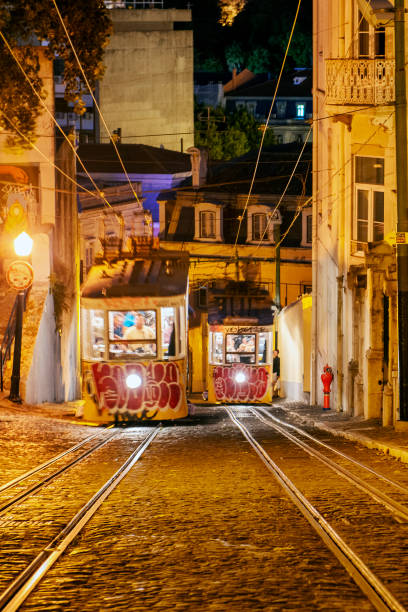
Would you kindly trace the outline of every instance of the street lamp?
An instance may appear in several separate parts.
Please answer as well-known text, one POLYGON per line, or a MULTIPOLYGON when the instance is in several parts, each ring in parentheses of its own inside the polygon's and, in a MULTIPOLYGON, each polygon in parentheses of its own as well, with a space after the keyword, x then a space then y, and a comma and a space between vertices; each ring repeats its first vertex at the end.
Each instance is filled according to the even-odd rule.
MULTIPOLYGON (((20 376, 21 354, 23 319, 25 290, 32 284, 33 276, 32 268, 29 263, 22 261, 15 261, 10 266, 7 272, 7 280, 12 287, 18 290, 16 310, 16 318, 13 363, 9 400, 16 403, 23 403, 20 394, 20 376)), ((27 257, 31 253, 33 242, 31 238, 26 232, 22 232, 14 241, 14 247, 16 254, 21 257, 27 257)))

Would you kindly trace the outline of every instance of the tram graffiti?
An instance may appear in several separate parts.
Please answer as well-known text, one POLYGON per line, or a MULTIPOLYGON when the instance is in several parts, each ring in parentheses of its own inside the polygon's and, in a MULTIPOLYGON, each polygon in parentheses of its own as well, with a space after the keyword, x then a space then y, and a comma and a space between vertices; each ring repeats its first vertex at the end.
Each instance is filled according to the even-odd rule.
POLYGON ((170 361, 169 363, 139 363, 127 364, 95 363, 91 364, 92 377, 98 402, 99 411, 108 410, 110 414, 125 414, 137 416, 138 411, 144 411, 143 416, 150 414, 151 419, 159 412, 170 409, 175 415, 182 405, 183 393, 179 365, 170 361), (136 375, 141 380, 138 388, 129 388, 126 382, 129 375, 136 375))
POLYGON ((240 365, 230 366, 218 366, 213 369, 213 377, 215 393, 217 401, 230 401, 249 402, 262 400, 267 393, 270 376, 268 370, 264 367, 255 367, 240 365))

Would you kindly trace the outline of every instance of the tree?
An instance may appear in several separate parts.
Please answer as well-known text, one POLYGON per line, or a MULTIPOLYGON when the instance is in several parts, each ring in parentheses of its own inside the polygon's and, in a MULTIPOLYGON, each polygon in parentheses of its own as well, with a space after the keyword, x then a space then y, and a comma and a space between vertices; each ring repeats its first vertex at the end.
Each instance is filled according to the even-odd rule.
MULTIPOLYGON (((32 44, 36 39, 43 44, 46 55, 51 61, 57 57, 63 60, 64 64, 63 78, 65 86, 65 98, 74 103, 74 111, 81 115, 86 109, 82 99, 83 95, 87 90, 82 74, 55 7, 53 0, 12 0, 0 0, 0 30, 7 33, 7 41, 42 99, 45 95, 44 84, 39 74, 39 63, 35 48, 32 44)), ((57 5, 65 24, 77 55, 91 87, 95 87, 96 81, 102 77, 104 70, 102 61, 104 48, 108 43, 111 27, 111 22, 103 0, 88 0, 82 3, 75 0, 57 0, 57 5)), ((22 73, 11 53, 4 42, 0 47, 0 127, 12 133, 8 138, 8 146, 30 147, 23 135, 31 142, 35 141, 36 120, 42 111, 42 105, 22 73)))
POLYGON ((228 68, 231 72, 234 68, 240 71, 244 65, 245 59, 245 55, 242 49, 241 45, 236 42, 234 42, 225 49, 225 57, 228 68))
POLYGON ((261 47, 257 47, 251 51, 247 58, 246 67, 251 71, 257 74, 268 72, 270 68, 270 58, 269 53, 267 49, 261 47))
MULTIPOLYGON (((196 105, 195 112, 195 146, 208 148, 210 160, 226 160, 240 156, 259 146, 262 136, 263 128, 246 108, 242 108, 232 113, 224 114, 223 109, 219 108, 204 107, 203 105, 196 105)), ((272 130, 267 129, 264 141, 265 146, 275 142, 272 130)))

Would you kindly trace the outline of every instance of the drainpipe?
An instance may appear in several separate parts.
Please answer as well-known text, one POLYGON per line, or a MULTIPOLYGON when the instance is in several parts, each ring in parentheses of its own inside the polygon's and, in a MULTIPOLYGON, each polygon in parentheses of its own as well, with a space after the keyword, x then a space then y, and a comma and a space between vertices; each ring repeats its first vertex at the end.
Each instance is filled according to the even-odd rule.
POLYGON ((338 249, 337 253, 338 266, 337 289, 337 378, 336 401, 336 411, 341 412, 343 408, 343 393, 344 373, 343 369, 344 353, 343 307, 344 294, 343 290, 344 274, 345 225, 345 209, 346 193, 345 186, 345 142, 346 134, 344 124, 339 127, 340 135, 340 146, 339 167, 343 169, 339 176, 340 192, 344 195, 340 199, 338 210, 338 249))
MULTIPOLYGON (((395 118, 396 150, 397 190, 397 232, 408 232, 408 211, 407 207, 408 195, 407 131, 406 117, 407 107, 405 65, 405 15, 404 0, 395 0, 395 118)), ((399 387, 400 421, 408 421, 408 244, 397 244, 398 298, 398 330, 399 352, 399 387)))

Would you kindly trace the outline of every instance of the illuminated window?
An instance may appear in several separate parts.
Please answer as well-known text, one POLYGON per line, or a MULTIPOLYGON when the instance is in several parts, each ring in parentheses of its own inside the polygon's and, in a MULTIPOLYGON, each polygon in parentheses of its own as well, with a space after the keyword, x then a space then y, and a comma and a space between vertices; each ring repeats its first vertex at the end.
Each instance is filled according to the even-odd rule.
POLYGON ((296 104, 296 117, 299 118, 304 118, 305 116, 305 104, 296 104))
POLYGON ((210 332, 210 362, 213 364, 222 364, 224 361, 224 336, 222 332, 210 332))
POLYGON ((83 358, 86 360, 101 360, 105 358, 105 349, 106 345, 105 338, 105 326, 104 311, 87 309, 82 309, 82 330, 83 358))
POLYGON ((108 313, 109 341, 109 359, 149 358, 156 357, 157 353, 156 336, 156 311, 152 310, 134 310, 130 311, 111 311, 108 313), (147 344, 146 340, 153 340, 147 344))
POLYGON ((355 156, 355 191, 354 224, 353 231, 354 239, 360 242, 370 242, 383 240, 384 236, 384 159, 372 157, 363 157, 355 156))
POLYGON ((256 334, 226 334, 226 363, 240 363, 255 364, 256 334))

